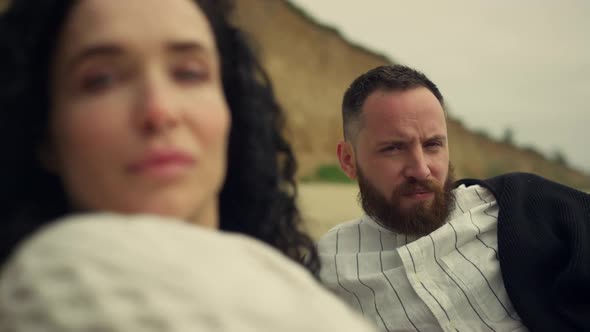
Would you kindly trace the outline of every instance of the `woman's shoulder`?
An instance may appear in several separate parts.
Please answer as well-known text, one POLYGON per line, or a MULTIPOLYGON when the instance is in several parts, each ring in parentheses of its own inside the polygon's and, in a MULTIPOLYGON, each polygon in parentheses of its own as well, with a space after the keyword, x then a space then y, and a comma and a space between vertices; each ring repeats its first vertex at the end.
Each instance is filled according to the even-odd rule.
POLYGON ((73 329, 78 325, 96 321, 116 330, 143 330, 137 324, 146 321, 163 326, 162 331, 180 331, 197 329, 218 331, 225 330, 304 330, 308 331, 368 329, 361 320, 317 283, 308 272, 276 250, 252 238, 207 229, 172 219, 146 215, 130 217, 108 214, 69 217, 41 230, 23 244, 4 268, 0 280, 0 321, 17 322, 32 321, 30 315, 42 313, 48 317, 45 322, 73 329))

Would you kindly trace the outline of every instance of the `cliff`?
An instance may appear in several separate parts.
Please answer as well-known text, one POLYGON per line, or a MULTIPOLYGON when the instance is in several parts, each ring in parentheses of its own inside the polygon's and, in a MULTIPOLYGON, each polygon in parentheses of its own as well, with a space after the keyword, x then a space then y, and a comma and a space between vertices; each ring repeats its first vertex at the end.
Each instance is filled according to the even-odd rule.
MULTIPOLYGON (((287 134, 293 144, 299 163, 299 177, 309 176, 321 165, 337 165, 335 146, 342 136, 340 106, 343 92, 355 77, 373 67, 394 62, 393 60, 349 42, 334 29, 318 22, 286 0, 238 0, 234 18, 236 23, 248 33, 269 73, 280 102, 287 112, 287 134)), ((533 172, 557 181, 581 188, 590 188, 590 176, 549 159, 529 148, 523 148, 500 142, 469 130, 462 125, 460 121, 451 117, 448 121, 451 156, 458 177, 472 177, 483 178, 510 171, 520 171, 533 172)))

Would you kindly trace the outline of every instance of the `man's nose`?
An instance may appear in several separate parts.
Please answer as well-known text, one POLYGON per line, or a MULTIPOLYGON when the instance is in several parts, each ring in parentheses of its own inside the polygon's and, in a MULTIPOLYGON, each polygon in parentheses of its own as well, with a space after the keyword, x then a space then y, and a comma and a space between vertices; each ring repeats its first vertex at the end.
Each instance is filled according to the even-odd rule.
POLYGON ((417 151, 412 152, 408 158, 404 171, 404 176, 409 179, 422 180, 428 178, 431 174, 427 159, 422 149, 417 149, 417 151))

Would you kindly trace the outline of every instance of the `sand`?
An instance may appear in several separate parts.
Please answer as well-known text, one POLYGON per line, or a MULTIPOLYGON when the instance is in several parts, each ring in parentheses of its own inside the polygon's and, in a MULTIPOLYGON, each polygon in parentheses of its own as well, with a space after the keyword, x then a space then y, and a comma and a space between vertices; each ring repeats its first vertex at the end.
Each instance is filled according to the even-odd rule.
POLYGON ((301 183, 299 186, 299 207, 301 211, 306 229, 311 235, 316 240, 331 228, 338 224, 358 217, 362 214, 362 210, 357 202, 358 188, 356 184, 322 183, 301 183))

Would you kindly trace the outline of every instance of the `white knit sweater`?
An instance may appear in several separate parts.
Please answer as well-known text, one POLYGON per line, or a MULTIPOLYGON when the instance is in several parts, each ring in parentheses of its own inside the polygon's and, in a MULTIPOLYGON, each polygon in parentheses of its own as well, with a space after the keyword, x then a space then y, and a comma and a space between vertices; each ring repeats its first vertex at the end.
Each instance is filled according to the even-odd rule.
POLYGON ((225 234, 174 220, 151 216, 126 217, 109 214, 70 217, 43 230, 24 243, 13 258, 3 267, 0 277, 0 332, 56 331, 161 332, 192 331, 279 331, 283 332, 296 331, 374 331, 363 320, 315 282, 306 271, 268 246, 245 236, 225 234))

